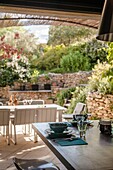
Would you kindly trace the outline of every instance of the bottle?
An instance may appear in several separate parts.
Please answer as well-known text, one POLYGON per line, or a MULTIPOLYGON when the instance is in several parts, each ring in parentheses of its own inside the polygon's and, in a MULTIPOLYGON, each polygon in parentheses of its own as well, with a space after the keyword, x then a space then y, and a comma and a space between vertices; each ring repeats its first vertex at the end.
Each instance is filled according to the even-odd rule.
POLYGON ((17 105, 18 103, 16 95, 14 95, 13 104, 13 105, 17 105))
POLYGON ((14 104, 13 103, 12 94, 9 99, 8 105, 10 106, 14 104))

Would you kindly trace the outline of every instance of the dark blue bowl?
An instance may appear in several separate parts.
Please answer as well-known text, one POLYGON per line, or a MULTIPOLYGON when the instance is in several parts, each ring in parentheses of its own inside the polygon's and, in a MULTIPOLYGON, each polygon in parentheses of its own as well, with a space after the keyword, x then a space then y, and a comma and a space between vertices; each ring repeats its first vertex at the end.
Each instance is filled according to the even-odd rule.
POLYGON ((68 125, 65 123, 49 123, 50 129, 56 133, 63 133, 63 131, 67 130, 68 125))

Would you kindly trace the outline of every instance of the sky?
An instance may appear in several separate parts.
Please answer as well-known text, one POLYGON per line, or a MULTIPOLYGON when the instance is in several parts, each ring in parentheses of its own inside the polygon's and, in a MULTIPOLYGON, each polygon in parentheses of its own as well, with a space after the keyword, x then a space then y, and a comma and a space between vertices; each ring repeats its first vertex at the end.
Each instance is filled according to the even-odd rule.
POLYGON ((48 37, 49 26, 50 27, 49 25, 35 25, 37 26, 31 25, 33 26, 25 26, 25 28, 35 35, 35 36, 39 38, 38 41, 38 43, 47 43, 48 37))

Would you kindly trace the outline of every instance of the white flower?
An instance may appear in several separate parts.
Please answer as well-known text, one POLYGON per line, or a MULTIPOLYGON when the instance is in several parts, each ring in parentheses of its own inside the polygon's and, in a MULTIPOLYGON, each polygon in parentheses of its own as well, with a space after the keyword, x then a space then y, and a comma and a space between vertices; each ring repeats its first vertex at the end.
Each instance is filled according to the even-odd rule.
POLYGON ((20 82, 21 81, 25 81, 23 82, 27 81, 27 78, 30 78, 30 66, 28 58, 27 58, 24 56, 20 56, 20 57, 16 54, 15 54, 11 57, 11 61, 7 62, 7 67, 11 67, 13 72, 17 74, 18 74, 20 82))

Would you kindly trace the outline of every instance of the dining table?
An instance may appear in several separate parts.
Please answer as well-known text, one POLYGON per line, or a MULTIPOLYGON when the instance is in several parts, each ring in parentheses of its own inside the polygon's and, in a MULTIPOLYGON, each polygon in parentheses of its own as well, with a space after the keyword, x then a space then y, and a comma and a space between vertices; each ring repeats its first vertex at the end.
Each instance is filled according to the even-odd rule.
POLYGON ((66 109, 66 108, 57 104, 47 104, 37 105, 39 104, 33 105, 29 105, 31 104, 27 105, 26 104, 24 105, 9 105, 11 106, 7 105, 0 106, 0 109, 10 109, 12 113, 15 109, 25 109, 23 108, 28 109, 32 109, 45 108, 43 107, 50 108, 57 108, 57 114, 58 112, 57 121, 61 122, 62 120, 62 115, 66 109))
MULTIPOLYGON (((87 144, 85 145, 74 145, 64 146, 60 145, 57 141, 59 139, 55 138, 55 139, 48 138, 48 130, 51 130, 49 124, 50 123, 34 123, 33 122, 32 127, 37 135, 38 135, 47 146, 56 156, 68 170, 113 170, 113 139, 110 135, 106 135, 101 133, 99 127, 99 122, 98 120, 94 120, 92 124, 92 126, 88 126, 86 133, 86 138, 84 139, 87 144)), ((72 126, 68 126, 70 132, 68 133, 73 133, 75 136, 77 139, 79 134, 77 128, 72 126)))

